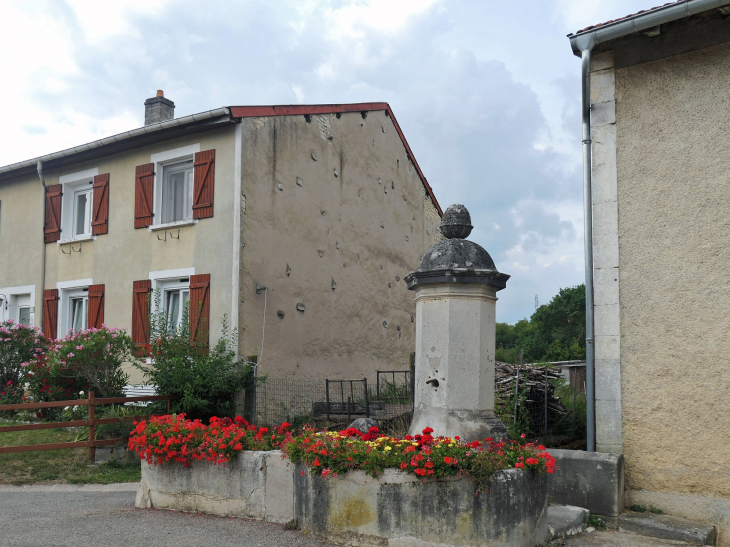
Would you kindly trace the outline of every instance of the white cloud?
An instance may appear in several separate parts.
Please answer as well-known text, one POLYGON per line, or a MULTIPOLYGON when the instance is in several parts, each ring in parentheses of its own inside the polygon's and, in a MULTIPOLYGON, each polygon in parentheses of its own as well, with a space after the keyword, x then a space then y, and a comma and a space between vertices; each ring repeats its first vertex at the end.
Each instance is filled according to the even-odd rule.
POLYGON ((562 287, 582 282, 583 273, 578 60, 573 57, 565 33, 637 10, 638 0, 529 2, 518 13, 509 2, 463 0, 251 0, 211 2, 202 7, 196 0, 48 1, 1 4, 0 15, 7 23, 0 37, 2 51, 23 52, 0 57, 0 69, 15 85, 0 87, 1 104, 12 106, 0 112, 0 166, 141 126, 144 100, 160 88, 176 103, 179 116, 231 104, 331 103, 386 100, 391 104, 417 158, 443 207, 461 201, 470 209, 475 227, 472 239, 483 245, 512 278, 500 296, 498 319, 512 321, 530 315, 536 292, 546 302, 562 287))

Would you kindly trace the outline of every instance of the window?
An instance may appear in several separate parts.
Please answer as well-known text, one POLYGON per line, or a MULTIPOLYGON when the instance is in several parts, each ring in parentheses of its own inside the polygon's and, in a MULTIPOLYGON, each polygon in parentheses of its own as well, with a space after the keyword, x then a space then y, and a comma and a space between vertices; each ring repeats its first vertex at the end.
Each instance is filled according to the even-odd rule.
POLYGON ((83 296, 69 296, 69 317, 68 322, 69 330, 76 331, 86 330, 87 326, 88 310, 88 295, 83 296))
POLYGON ((181 326, 183 320, 186 304, 190 301, 189 290, 186 286, 185 288, 177 288, 165 289, 163 295, 164 309, 168 330, 171 334, 181 326))
POLYGON ((86 330, 89 326, 89 303, 90 287, 94 288, 93 279, 78 279, 80 280, 57 282, 58 293, 57 324, 57 336, 61 338, 65 337, 69 332, 86 330))
POLYGON ((61 176, 60 181, 62 188, 62 197, 59 209, 61 213, 61 231, 60 238, 61 242, 79 239, 88 239, 92 237, 93 196, 93 187, 94 177, 99 174, 96 168, 82 172, 61 176))
POLYGON ((34 322, 34 316, 35 286, 21 286, 0 288, 0 321, 12 320, 18 323, 29 326, 33 326, 34 322))
POLYGON ((193 160, 184 161, 169 164, 162 166, 161 205, 161 222, 164 224, 192 219, 193 177, 193 160))
POLYGON ((89 237, 91 234, 91 207, 93 199, 92 196, 93 191, 90 187, 75 190, 73 196, 73 216, 72 237, 89 237))
POLYGON ((20 307, 18 311, 18 323, 27 326, 31 326, 31 307, 20 307))

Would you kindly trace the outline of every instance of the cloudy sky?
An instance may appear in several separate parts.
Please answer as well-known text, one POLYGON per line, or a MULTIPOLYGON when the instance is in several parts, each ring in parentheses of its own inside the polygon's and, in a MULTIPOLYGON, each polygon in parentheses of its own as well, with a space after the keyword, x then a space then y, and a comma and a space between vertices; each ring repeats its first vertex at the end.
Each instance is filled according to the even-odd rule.
POLYGON ((566 33, 656 5, 652 0, 530 0, 511 2, 492 0, 264 0, 214 1, 184 0, 1 0, 0 73, 4 75, 0 95, 0 166, 35 157, 143 125, 143 101, 160 89, 175 102, 177 117, 226 105, 389 101, 411 146, 442 207, 459 201, 469 208, 475 228, 471 238, 489 250, 499 269, 513 275, 497 306, 498 320, 514 322, 533 313, 536 293, 545 304, 562 288, 583 282, 579 59, 572 55, 566 33))

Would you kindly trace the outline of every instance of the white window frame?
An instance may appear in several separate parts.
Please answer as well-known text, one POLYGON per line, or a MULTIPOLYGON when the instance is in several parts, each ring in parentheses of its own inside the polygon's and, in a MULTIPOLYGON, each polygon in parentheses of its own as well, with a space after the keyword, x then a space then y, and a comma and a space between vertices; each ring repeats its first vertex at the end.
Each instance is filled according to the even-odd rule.
POLYGON ((75 308, 75 302, 80 302, 81 316, 81 326, 77 330, 82 331, 88 329, 88 288, 84 289, 76 289, 67 291, 66 297, 68 304, 66 322, 68 333, 72 330, 74 323, 73 313, 75 308))
POLYGON ((64 175, 59 178, 59 182, 62 186, 63 195, 61 209, 61 239, 56 243, 59 245, 70 242, 97 239, 92 235, 91 224, 91 218, 93 211, 93 179, 98 173, 98 167, 80 172, 64 175), (87 193, 86 216, 86 227, 88 231, 82 234, 74 234, 77 216, 76 206, 77 194, 87 193))
POLYGON ((25 325, 26 326, 33 326, 33 317, 32 319, 33 313, 30 311, 34 308, 31 306, 17 306, 17 316, 16 323, 25 325), (22 323, 21 314, 23 310, 28 310, 28 323, 22 323))
MULTIPOLYGON (((164 309, 166 305, 166 299, 165 292, 175 290, 188 289, 188 299, 190 283, 189 278, 195 274, 195 267, 160 271, 149 272, 149 278, 152 282, 152 287, 153 291, 159 289, 161 292, 161 305, 164 309), (184 282, 180 280, 188 279, 184 282)), ((152 309, 153 313, 157 313, 157 310, 154 296, 153 295, 152 309)), ((183 307, 181 304, 179 313, 182 314, 183 307)))
POLYGON ((94 284, 92 278, 61 282, 57 282, 57 289, 59 290, 58 313, 58 327, 57 334, 59 338, 65 337, 71 331, 71 300, 78 298, 85 298, 85 303, 84 307, 85 313, 86 328, 88 328, 88 290, 89 286, 94 284))
POLYGON ((35 298, 36 294, 35 285, 28 285, 26 286, 17 286, 0 288, 0 321, 5 321, 11 319, 19 323, 19 313, 20 308, 30 308, 30 326, 35 326, 35 298), (27 300, 29 303, 20 303, 19 300, 27 300))
MULTIPOLYGON (((193 160, 196 153, 200 152, 200 143, 199 143, 150 155, 150 160, 154 165, 153 208, 154 212, 153 223, 149 228, 150 231, 176 226, 189 225, 197 223, 197 220, 192 220, 192 197, 191 200, 191 218, 167 223, 162 223, 162 186, 164 182, 163 178, 164 167, 172 165, 176 163, 193 160)), ((193 181, 190 186, 194 185, 193 181)))

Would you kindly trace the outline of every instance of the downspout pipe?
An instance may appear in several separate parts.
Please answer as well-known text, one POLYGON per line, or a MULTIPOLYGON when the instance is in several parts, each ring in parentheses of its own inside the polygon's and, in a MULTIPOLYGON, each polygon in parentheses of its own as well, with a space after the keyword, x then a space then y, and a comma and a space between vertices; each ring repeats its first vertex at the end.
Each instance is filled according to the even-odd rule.
MULTIPOLYGON (((41 160, 38 160, 36 165, 37 171, 42 187, 42 240, 41 267, 40 298, 41 300, 40 313, 36 313, 36 322, 42 330, 44 326, 43 323, 45 301, 44 300, 46 261, 45 225, 46 215, 46 185, 43 174, 43 164, 41 160)), ((36 295, 36 300, 39 298, 36 295)))
POLYGON ((590 118, 590 85, 591 47, 582 50, 581 80, 582 84, 582 132, 583 176, 584 242, 586 313, 586 376, 587 422, 586 426, 587 438, 587 450, 591 452, 596 451, 595 410, 595 355, 594 332, 594 297, 592 212, 592 140, 590 118))

